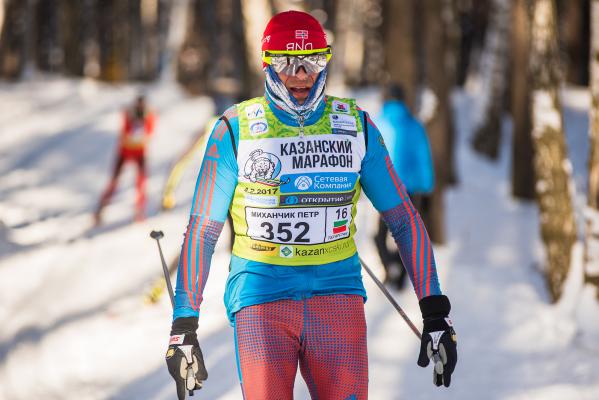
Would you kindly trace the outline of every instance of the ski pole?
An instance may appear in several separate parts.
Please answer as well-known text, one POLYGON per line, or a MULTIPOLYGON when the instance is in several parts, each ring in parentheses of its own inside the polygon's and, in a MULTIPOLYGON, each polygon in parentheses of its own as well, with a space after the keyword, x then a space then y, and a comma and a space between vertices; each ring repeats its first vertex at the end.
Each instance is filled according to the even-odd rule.
POLYGON ((174 294, 169 275, 168 271, 161 247, 160 243, 160 239, 164 237, 163 231, 154 231, 154 230, 150 233, 150 237, 156 240, 161 260, 164 275, 172 307, 174 308, 174 294))
POLYGON ((398 312, 417 337, 422 340, 422 335, 403 310, 391 295, 384 285, 378 279, 364 261, 359 256, 359 260, 362 266, 366 271, 385 296, 398 312))
MULTIPOLYGON (((374 274, 364 261, 359 256, 359 260, 362 266, 366 271, 385 296, 398 312, 417 337, 422 341, 422 335, 415 325, 412 322, 407 315, 395 300, 386 288, 374 274)), ((433 352, 431 356, 430 356, 433 360, 434 371, 439 374, 443 374, 443 364, 440 356, 437 352, 433 352)))
MULTIPOLYGON (((163 231, 153 231, 150 232, 150 237, 156 240, 161 260, 162 267, 172 307, 174 310, 174 294, 170 280, 170 276, 168 270, 163 254, 160 243, 160 239, 164 237, 163 231)), ((193 361, 189 362, 193 359, 191 352, 191 346, 180 346, 185 355, 187 361, 186 388, 188 391, 189 396, 193 396, 196 383, 195 376, 193 372, 193 361)))

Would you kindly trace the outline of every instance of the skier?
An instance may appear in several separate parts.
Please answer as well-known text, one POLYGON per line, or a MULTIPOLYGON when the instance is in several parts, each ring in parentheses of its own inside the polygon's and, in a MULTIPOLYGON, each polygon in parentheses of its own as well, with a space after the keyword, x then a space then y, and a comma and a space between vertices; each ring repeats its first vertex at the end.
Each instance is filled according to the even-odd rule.
POLYGON ((136 185, 137 195, 135 221, 142 221, 145 217, 145 183, 146 179, 145 160, 145 149, 148 141, 154 130, 155 120, 154 114, 147 109, 145 95, 139 94, 136 98, 135 102, 132 108, 123 112, 123 120, 116 160, 114 166, 112 176, 105 190, 102 195, 98 206, 94 215, 95 224, 98 225, 101 221, 101 214, 104 208, 109 202, 116 188, 118 178, 125 162, 131 161, 137 165, 138 171, 136 185))
POLYGON ((442 357, 443 372, 435 375, 435 384, 449 386, 457 358, 455 333, 449 320, 450 302, 441 292, 430 242, 424 226, 394 169, 380 133, 367 114, 356 106, 354 100, 325 96, 324 91, 331 51, 321 25, 309 14, 297 11, 275 14, 266 27, 262 40, 265 95, 235 105, 224 113, 211 134, 198 179, 182 248, 175 293, 175 305, 166 362, 180 398, 185 396, 187 379, 191 373, 191 388, 199 389, 208 377, 196 335, 203 290, 207 280, 214 248, 229 210, 233 216, 235 236, 224 299, 230 321, 234 329, 238 372, 244 399, 292 399, 298 364, 313 399, 367 399, 368 367, 364 305, 366 296, 354 240, 356 207, 361 187, 382 215, 396 241, 418 297, 424 323, 418 366, 427 366, 432 355, 442 357), (268 163, 268 173, 261 172, 268 163))
MULTIPOLYGON (((390 84, 385 91, 385 100, 380 113, 375 121, 383 137, 391 160, 399 177, 404 185, 412 203, 421 215, 428 212, 428 199, 426 195, 432 192, 434 185, 434 168, 429 141, 424 126, 410 112, 404 102, 404 92, 402 87, 396 84, 390 84)), ((384 221, 380 217, 377 233, 375 237, 375 244, 386 272, 386 281, 392 283, 399 289, 403 287, 406 275, 400 256, 396 249, 389 249, 387 243, 388 229, 384 221)))

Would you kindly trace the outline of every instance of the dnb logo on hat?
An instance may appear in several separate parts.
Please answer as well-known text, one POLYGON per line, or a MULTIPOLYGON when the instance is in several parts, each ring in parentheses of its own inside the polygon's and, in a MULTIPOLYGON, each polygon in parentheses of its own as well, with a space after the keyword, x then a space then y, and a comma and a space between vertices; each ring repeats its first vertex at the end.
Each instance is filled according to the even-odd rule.
POLYGON ((308 39, 308 31, 306 30, 296 30, 295 33, 295 38, 298 39, 308 39))

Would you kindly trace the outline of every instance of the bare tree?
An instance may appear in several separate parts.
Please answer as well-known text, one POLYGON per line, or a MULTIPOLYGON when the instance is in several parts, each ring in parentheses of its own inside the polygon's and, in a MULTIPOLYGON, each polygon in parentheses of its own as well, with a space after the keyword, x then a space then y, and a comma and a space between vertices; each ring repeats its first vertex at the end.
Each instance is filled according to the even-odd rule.
POLYGON ((97 2, 96 8, 96 12, 98 31, 100 78, 109 81, 121 81, 127 79, 129 75, 129 66, 130 40, 128 20, 130 16, 129 7, 130 0, 103 0, 97 2))
POLYGON ((384 27, 385 59, 389 82, 399 83, 404 89, 406 103, 411 110, 415 110, 418 77, 416 55, 416 45, 415 31, 416 27, 415 12, 415 6, 413 0, 396 1, 390 0, 386 0, 384 6, 384 27))
POLYGON ((442 15, 444 23, 446 43, 445 59, 446 57, 445 67, 447 71, 447 78, 449 82, 449 87, 452 88, 458 83, 458 74, 460 47, 460 19, 459 12, 461 0, 443 0, 443 8, 442 15))
POLYGON ((587 85, 589 73, 589 53, 590 45, 589 40, 590 36, 589 15, 590 0, 559 0, 557 4, 559 28, 562 48, 562 54, 565 61, 566 81, 578 85, 587 85))
POLYGON ((512 163, 511 167, 512 183, 512 193, 516 198, 525 199, 534 199, 535 195, 534 183, 533 148, 531 133, 532 128, 530 104, 530 94, 531 86, 528 66, 530 47, 530 0, 514 0, 512 9, 511 48, 511 63, 510 68, 511 84, 510 88, 511 96, 510 106, 513 123, 512 138, 512 163))
POLYGON ((0 32, 0 77, 12 79, 18 79, 24 71, 27 60, 28 41, 27 38, 29 11, 29 1, 23 0, 5 0, 2 30, 0 32))
POLYGON ((246 50, 247 80, 250 86, 250 92, 255 95, 262 94, 263 90, 263 79, 261 53, 261 40, 264 29, 272 16, 273 11, 268 0, 242 0, 241 4, 243 19, 243 26, 246 50))
POLYGON ((536 175, 536 189, 540 212, 541 234, 546 250, 546 277, 553 300, 559 299, 570 265, 572 248, 576 238, 576 231, 570 190, 572 185, 570 175, 572 167, 567 157, 560 103, 558 92, 560 82, 559 59, 555 5, 553 0, 535 0, 533 9, 531 54, 530 61, 531 75, 533 79, 532 111, 533 115, 534 164, 536 175))
POLYGON ((383 21, 383 7, 382 0, 368 0, 363 2, 363 14, 362 14, 364 42, 364 52, 363 61, 361 72, 360 84, 367 85, 380 84, 384 78, 384 59, 385 51, 383 43, 383 33, 382 29, 383 21))
POLYGON ((168 12, 167 4, 163 1, 155 0, 137 0, 130 3, 129 8, 129 35, 131 38, 131 46, 129 52, 129 75, 130 79, 149 80, 155 79, 159 75, 160 69, 160 60, 163 49, 163 43, 161 41, 161 24, 164 20, 161 19, 161 13, 168 12))
POLYGON ((478 59, 484 45, 484 40, 487 23, 489 16, 489 1, 457 0, 456 8, 457 18, 459 22, 460 30, 460 38, 459 53, 457 71, 457 84, 461 86, 466 82, 472 70, 476 70, 478 66, 478 59))
MULTIPOLYGON (((186 36, 179 55, 178 70, 178 80, 190 91, 195 94, 208 94, 216 99, 218 112, 223 112, 223 108, 234 103, 241 97, 247 97, 252 91, 249 87, 261 87, 262 81, 257 74, 261 67, 260 53, 259 46, 256 53, 252 58, 252 62, 257 63, 251 71, 255 73, 253 83, 248 78, 250 72, 246 56, 247 52, 242 13, 242 2, 238 0, 222 0, 218 2, 203 0, 194 0, 189 3, 190 12, 188 18, 186 36)), ((261 31, 260 35, 252 38, 252 43, 260 44, 261 31)))
POLYGON ((332 81, 343 82, 351 85, 360 83, 362 67, 364 60, 364 49, 365 43, 362 14, 366 4, 358 0, 338 0, 337 4, 335 26, 335 54, 331 63, 332 81))
POLYGON ((424 50, 424 83, 433 92, 437 102, 435 113, 427 124, 427 132, 429 136, 434 161, 436 182, 435 187, 430 199, 430 211, 425 222, 432 241, 439 243, 445 243, 445 228, 444 191, 450 175, 449 154, 452 150, 450 143, 451 120, 449 98, 449 88, 445 73, 445 29, 443 25, 442 14, 443 4, 436 0, 425 0, 418 2, 417 14, 423 36, 422 46, 424 50))
POLYGON ((213 60, 209 69, 209 89, 217 103, 216 107, 219 113, 227 107, 236 102, 241 98, 251 97, 251 86, 247 79, 248 71, 246 60, 246 50, 242 20, 241 0, 222 0, 217 3, 216 7, 214 40, 211 44, 211 52, 213 60))
POLYGON ((59 8, 53 0, 37 0, 34 7, 34 18, 32 26, 34 29, 34 57, 36 65, 42 71, 58 72, 62 70, 64 56, 61 44, 59 24, 59 8))
POLYGON ((98 14, 100 10, 97 4, 97 0, 60 0, 60 36, 63 44, 61 44, 64 56, 63 70, 67 75, 82 76, 94 78, 100 78, 100 56, 99 29, 98 24, 100 21, 98 14))
POLYGON ((474 129, 473 148, 478 152, 492 159, 498 158, 501 133, 501 123, 504 106, 504 98, 507 86, 507 72, 509 47, 510 10, 511 4, 510 0, 493 0, 490 25, 485 37, 485 47, 481 59, 480 73, 481 77, 481 99, 480 112, 477 116, 474 129))
POLYGON ((85 44, 87 40, 85 30, 87 26, 92 25, 90 20, 85 18, 85 2, 74 0, 62 0, 61 5, 61 26, 69 28, 62 30, 62 47, 64 55, 64 64, 65 72, 71 75, 80 76, 84 75, 85 65, 85 44))
POLYGON ((177 79, 187 90, 194 94, 206 93, 208 89, 207 84, 208 69, 210 58, 209 48, 210 36, 210 29, 208 28, 214 20, 214 2, 207 0, 190 0, 188 15, 186 26, 186 35, 178 56, 177 79))
POLYGON ((145 32, 147 25, 146 21, 151 19, 150 23, 155 22, 156 18, 156 7, 157 3, 153 0, 129 0, 127 7, 127 30, 126 34, 130 43, 127 49, 127 55, 125 61, 127 65, 127 77, 134 79, 143 79, 145 73, 144 69, 145 65, 144 58, 146 51, 146 44, 145 35, 150 32, 145 32), (142 6, 146 9, 145 15, 142 19, 142 6))
MULTIPOLYGON (((2 32, 2 28, 4 23, 4 17, 5 17, 4 13, 5 5, 4 0, 0 0, 0 32, 2 32)), ((0 223, 1 225, 1 220, 0 223)))
POLYGON ((592 0, 591 7, 591 27, 590 86, 592 99, 591 103, 589 121, 590 119, 590 145, 589 168, 588 195, 588 209, 587 211, 585 247, 585 280, 590 283, 599 288, 599 236, 599 0, 592 0))
POLYGON ((450 96, 452 88, 457 84, 457 56, 459 49, 458 43, 457 20, 457 5, 456 0, 444 0, 441 13, 441 17, 443 22, 444 40, 445 46, 443 55, 446 78, 447 95, 445 107, 447 107, 446 114, 447 123, 446 146, 446 164, 444 167, 446 170, 446 183, 449 185, 457 184, 459 180, 458 174, 456 169, 455 154, 456 132, 454 126, 453 114, 451 110, 451 100, 450 96))
POLYGON ((275 13, 277 13, 289 10, 298 10, 306 12, 306 1, 302 0, 270 0, 272 4, 272 7, 275 13))

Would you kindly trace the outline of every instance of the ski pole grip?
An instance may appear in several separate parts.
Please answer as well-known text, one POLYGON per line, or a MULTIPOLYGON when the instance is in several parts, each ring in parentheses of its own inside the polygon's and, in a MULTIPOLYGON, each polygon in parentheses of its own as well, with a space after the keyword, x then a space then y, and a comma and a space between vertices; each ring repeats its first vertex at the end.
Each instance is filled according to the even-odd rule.
POLYGON ((157 240, 158 240, 164 237, 164 235, 162 231, 157 231, 153 230, 152 232, 151 230, 150 237, 157 240))

